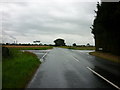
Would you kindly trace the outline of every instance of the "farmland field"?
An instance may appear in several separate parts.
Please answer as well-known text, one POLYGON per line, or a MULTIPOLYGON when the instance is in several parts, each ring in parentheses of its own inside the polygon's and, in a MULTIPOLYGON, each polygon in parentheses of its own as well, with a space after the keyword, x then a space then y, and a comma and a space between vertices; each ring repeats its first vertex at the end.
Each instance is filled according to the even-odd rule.
POLYGON ((14 45, 2 45, 2 47, 13 48, 15 48, 21 50, 41 50, 52 49, 54 47, 50 46, 24 46, 20 45, 22 46, 18 45, 20 46, 14 45))
POLYGON ((15 48, 24 47, 50 47, 48 46, 26 46, 20 45, 22 46, 18 45, 19 46, 15 45, 3 45, 1 46, 8 47, 15 47, 13 48, 17 47, 15 48))

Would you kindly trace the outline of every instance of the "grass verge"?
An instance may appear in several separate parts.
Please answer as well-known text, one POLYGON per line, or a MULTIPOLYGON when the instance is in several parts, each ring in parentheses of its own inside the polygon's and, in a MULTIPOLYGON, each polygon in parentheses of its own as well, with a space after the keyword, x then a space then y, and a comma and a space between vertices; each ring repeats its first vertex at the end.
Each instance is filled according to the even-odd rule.
POLYGON ((32 53, 28 52, 22 52, 18 50, 15 48, 9 48, 10 52, 10 57, 7 58, 3 58, 2 63, 2 88, 25 88, 25 87, 32 77, 35 72, 39 66, 40 64, 40 62, 36 55, 32 53))
POLYGON ((109 53, 97 52, 91 52, 88 54, 92 55, 102 58, 108 60, 118 63, 120 63, 120 56, 117 56, 109 53))
POLYGON ((61 48, 64 48, 77 50, 95 50, 95 47, 86 47, 88 46, 84 47, 80 47, 70 46, 61 46, 61 48))

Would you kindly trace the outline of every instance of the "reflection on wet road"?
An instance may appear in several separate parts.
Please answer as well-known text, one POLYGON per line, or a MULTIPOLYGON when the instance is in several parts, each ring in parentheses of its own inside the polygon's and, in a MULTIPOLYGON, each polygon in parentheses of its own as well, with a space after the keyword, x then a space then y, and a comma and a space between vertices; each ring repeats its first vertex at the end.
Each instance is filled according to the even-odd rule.
MULTIPOLYGON (((106 61, 101 59, 90 55, 87 53, 92 51, 80 50, 71 50, 59 48, 55 48, 50 51, 47 51, 48 52, 44 59, 44 60, 38 69, 35 75, 29 84, 27 88, 115 88, 109 84, 94 74, 88 69, 85 67, 89 67, 103 75, 108 79, 112 80, 113 82, 119 86, 119 83, 118 78, 120 78, 120 74, 118 68, 120 67, 119 64, 106 61), (113 77, 111 79, 111 76, 115 76, 113 77)), ((34 50, 36 51, 31 51, 34 52, 40 58, 44 55, 38 54, 43 51, 38 50, 39 51, 34 50)), ((47 52, 43 50, 44 54, 47 52)))

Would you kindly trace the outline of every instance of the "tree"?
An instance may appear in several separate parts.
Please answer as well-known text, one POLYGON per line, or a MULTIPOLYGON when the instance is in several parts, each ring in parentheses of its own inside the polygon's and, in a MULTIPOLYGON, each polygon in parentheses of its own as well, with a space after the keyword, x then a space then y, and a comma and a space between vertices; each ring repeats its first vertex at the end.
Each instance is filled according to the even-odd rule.
POLYGON ((2 47, 2 57, 7 58, 10 54, 9 49, 6 47, 2 47))
POLYGON ((87 42, 86 46, 90 46, 89 42, 88 44, 87 42))
POLYGON ((108 52, 118 55, 120 55, 119 50, 120 52, 120 47, 119 49, 120 44, 119 43, 120 38, 119 34, 120 36, 120 30, 119 32, 120 28, 119 24, 120 20, 120 2, 102 2, 100 5, 98 2, 97 7, 97 11, 95 11, 96 15, 94 22, 92 26, 93 27, 89 27, 92 29, 92 33, 94 34, 95 42, 96 51, 100 51, 99 50, 101 47, 103 52, 108 52))
POLYGON ((55 41, 54 39, 55 46, 65 46, 65 42, 64 41, 66 40, 62 39, 56 39, 55 41))
POLYGON ((76 43, 73 43, 73 46, 77 46, 76 43))

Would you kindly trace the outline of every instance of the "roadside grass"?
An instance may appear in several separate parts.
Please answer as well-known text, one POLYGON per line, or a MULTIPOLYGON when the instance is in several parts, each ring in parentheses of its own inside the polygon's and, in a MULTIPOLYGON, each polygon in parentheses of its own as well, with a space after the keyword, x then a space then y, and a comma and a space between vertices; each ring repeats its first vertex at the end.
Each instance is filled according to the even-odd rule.
POLYGON ((86 47, 82 47, 70 46, 61 46, 60 48, 72 49, 77 50, 95 50, 95 49, 94 45, 92 48, 92 46, 90 47, 84 46, 86 47))
MULTIPOLYGON (((0 89, 2 89, 2 61, 0 59, 0 89)), ((1 58, 1 57, 0 56, 0 58, 1 58)))
POLYGON ((10 57, 6 58, 3 58, 2 63, 2 88, 25 88, 27 84, 30 80, 35 72, 39 66, 41 62, 39 60, 35 54, 28 52, 22 52, 15 48, 9 48, 10 53, 10 57))
POLYGON ((109 53, 97 52, 91 52, 88 54, 92 55, 102 58, 108 60, 118 63, 120 63, 120 56, 117 56, 109 53))
POLYGON ((3 46, 5 47, 12 48, 16 48, 18 50, 43 50, 52 49, 54 47, 50 46, 3 46))

